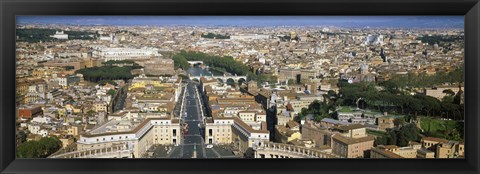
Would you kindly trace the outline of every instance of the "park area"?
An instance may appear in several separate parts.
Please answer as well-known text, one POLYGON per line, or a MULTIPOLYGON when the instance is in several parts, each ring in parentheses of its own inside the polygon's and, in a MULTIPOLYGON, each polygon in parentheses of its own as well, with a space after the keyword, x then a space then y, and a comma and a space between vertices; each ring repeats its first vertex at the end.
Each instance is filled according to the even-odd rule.
POLYGON ((424 134, 427 136, 442 138, 444 138, 450 140, 463 141, 463 123, 461 122, 456 121, 452 120, 444 120, 427 117, 420 117, 420 126, 424 134))

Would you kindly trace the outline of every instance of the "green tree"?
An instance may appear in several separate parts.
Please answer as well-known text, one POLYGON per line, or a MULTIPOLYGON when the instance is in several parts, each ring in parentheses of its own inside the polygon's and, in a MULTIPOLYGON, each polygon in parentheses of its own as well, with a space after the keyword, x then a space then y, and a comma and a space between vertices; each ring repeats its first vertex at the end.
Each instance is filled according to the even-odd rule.
POLYGON ((387 143, 389 145, 396 145, 397 143, 397 135, 395 130, 393 129, 387 129, 387 134, 388 134, 387 138, 388 136, 387 143))
POLYGON ((45 137, 41 139, 40 138, 39 143, 42 144, 45 148, 45 150, 44 155, 47 156, 55 152, 61 148, 62 147, 62 143, 61 142, 58 138, 54 137, 45 137))
POLYGON ((316 114, 320 113, 321 107, 322 109, 322 104, 319 102, 321 101, 315 100, 309 105, 309 110, 313 110, 315 114, 316 112, 316 114))
POLYGON ((449 100, 445 101, 442 101, 441 104, 441 108, 442 108, 441 110, 443 111, 442 116, 444 112, 446 114, 446 118, 449 119, 450 119, 450 115, 450 112, 452 116, 453 114, 453 118, 451 118, 455 120, 456 119, 455 116, 457 111, 459 110, 460 106, 456 104, 452 103, 452 101, 448 101, 449 100))
POLYGON ((44 158, 59 150, 62 146, 61 142, 58 138, 54 137, 46 137, 42 138, 38 141, 29 141, 22 144, 17 147, 17 156, 20 158, 44 158))
POLYGON ((415 124, 411 123, 409 123, 399 129, 397 137, 398 137, 397 144, 398 146, 402 147, 407 146, 410 141, 414 141, 418 140, 419 131, 415 124))
POLYGON ((382 145, 388 145, 388 136, 377 136, 375 139, 375 146, 382 145))
POLYGON ((116 90, 112 89, 111 89, 106 93, 109 95, 114 96, 116 94, 116 90))
POLYGON ((454 97, 453 102, 458 105, 459 105, 463 102, 461 102, 463 91, 462 92, 458 92, 454 97))
POLYGON ((422 111, 424 106, 422 104, 419 100, 413 97, 409 97, 407 102, 408 102, 407 105, 410 109, 410 111, 413 111, 415 116, 417 116, 417 113, 422 111))
POLYGON ((405 124, 405 120, 402 118, 395 118, 393 121, 393 122, 395 126, 396 127, 400 127, 404 125, 405 124))
POLYGON ((94 67, 77 70, 76 73, 83 74, 85 80, 97 83, 104 80, 110 81, 108 80, 128 80, 133 78, 133 75, 131 74, 131 70, 141 68, 141 66, 138 66, 134 65, 132 66, 124 66, 122 67, 112 66, 94 67))
POLYGON ((227 35, 216 34, 208 32, 210 33, 206 34, 202 34, 201 37, 204 38, 219 39, 228 39, 231 37, 227 35))
POLYGON ((427 116, 435 116, 435 111, 438 111, 440 108, 440 101, 437 99, 433 97, 424 95, 415 95, 414 97, 420 100, 421 104, 424 106, 423 109, 425 112, 427 116))
POLYGON ((17 156, 20 158, 39 158, 43 156, 44 156, 44 152, 46 151, 46 147, 37 141, 30 141, 26 142, 17 147, 17 156))
POLYGON ((455 130, 459 133, 460 137, 460 139, 462 139, 463 141, 464 137, 464 122, 456 122, 455 126, 455 130))
POLYGON ((335 91, 331 90, 330 90, 326 92, 328 93, 327 94, 329 98, 333 98, 337 97, 337 95, 335 91))
POLYGON ((184 70, 188 69, 190 65, 189 65, 188 61, 184 56, 176 54, 176 55, 173 56, 172 59, 174 62, 174 68, 176 69, 180 68, 184 70))

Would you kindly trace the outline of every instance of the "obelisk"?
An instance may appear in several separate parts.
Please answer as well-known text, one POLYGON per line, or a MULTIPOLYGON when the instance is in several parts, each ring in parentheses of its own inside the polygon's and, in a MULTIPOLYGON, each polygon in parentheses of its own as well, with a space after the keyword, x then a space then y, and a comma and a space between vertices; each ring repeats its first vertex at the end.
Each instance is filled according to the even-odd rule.
POLYGON ((197 158, 197 152, 196 147, 196 143, 194 143, 194 149, 193 153, 192 158, 197 158))

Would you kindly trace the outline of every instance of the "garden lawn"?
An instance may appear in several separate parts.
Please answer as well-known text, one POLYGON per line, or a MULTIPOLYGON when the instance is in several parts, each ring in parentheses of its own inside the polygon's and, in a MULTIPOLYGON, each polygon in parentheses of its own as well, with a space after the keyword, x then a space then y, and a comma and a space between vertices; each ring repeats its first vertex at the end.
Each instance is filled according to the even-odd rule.
POLYGON ((429 135, 437 137, 444 137, 446 136, 442 133, 446 130, 451 130, 455 129, 456 125, 456 121, 450 120, 441 120, 433 118, 426 117, 422 117, 420 118, 421 120, 420 125, 423 130, 424 131, 428 133, 429 135))

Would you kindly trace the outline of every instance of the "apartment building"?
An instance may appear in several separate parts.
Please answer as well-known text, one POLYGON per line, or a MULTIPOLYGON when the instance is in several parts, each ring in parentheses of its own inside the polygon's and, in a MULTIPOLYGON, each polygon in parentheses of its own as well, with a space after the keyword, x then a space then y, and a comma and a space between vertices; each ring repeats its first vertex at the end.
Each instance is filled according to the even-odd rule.
POLYGON ((373 147, 374 143, 374 137, 370 136, 366 134, 366 129, 364 126, 357 124, 353 124, 349 125, 344 125, 332 128, 340 133, 332 135, 332 152, 343 157, 350 158, 362 158, 365 156, 365 152, 373 147))
POLYGON ((77 142, 78 151, 98 148, 111 147, 117 145, 124 145, 133 150, 133 154, 134 158, 141 158, 149 148, 154 144, 173 145, 180 143, 181 133, 181 127, 178 119, 173 119, 171 115, 154 113, 132 113, 128 112, 119 117, 116 117, 101 125, 81 135, 79 140, 77 142))

